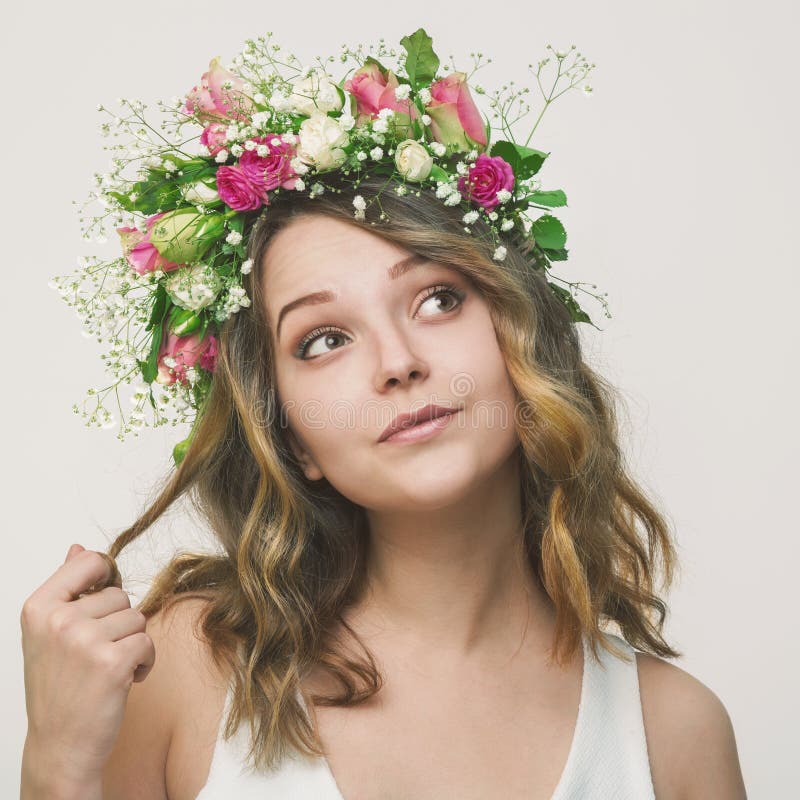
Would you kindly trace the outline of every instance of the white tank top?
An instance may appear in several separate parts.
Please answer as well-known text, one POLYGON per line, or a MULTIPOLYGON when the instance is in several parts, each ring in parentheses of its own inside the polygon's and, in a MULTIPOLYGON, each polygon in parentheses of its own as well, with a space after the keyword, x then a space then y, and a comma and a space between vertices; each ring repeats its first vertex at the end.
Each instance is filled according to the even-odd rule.
MULTIPOLYGON (((632 659, 627 663, 600 647, 600 662, 596 661, 583 636, 584 666, 579 708, 571 746, 564 769, 551 800, 655 800, 643 723, 635 650, 622 638, 609 632, 603 633, 632 659)), ((341 795, 327 760, 319 757, 309 758, 292 751, 275 771, 254 771, 245 762, 249 734, 248 726, 242 725, 227 743, 221 735, 232 695, 232 683, 228 690, 208 779, 196 800, 302 800, 348 800, 341 795)), ((309 713, 299 690, 297 694, 303 708, 309 713)))

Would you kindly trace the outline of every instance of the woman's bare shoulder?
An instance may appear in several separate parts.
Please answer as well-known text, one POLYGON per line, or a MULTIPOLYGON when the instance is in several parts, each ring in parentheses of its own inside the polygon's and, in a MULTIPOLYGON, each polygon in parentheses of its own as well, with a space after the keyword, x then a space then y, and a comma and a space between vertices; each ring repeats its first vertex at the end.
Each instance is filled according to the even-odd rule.
POLYGON ((153 641, 156 652, 155 663, 144 681, 132 684, 120 733, 105 768, 103 778, 103 796, 120 800, 175 800, 168 791, 168 758, 177 738, 176 733, 185 731, 188 721, 202 729, 204 722, 204 696, 218 694, 225 681, 199 631, 200 620, 210 601, 201 598, 187 597, 148 618, 146 630, 153 641))
POLYGON ((746 800, 746 793, 741 771, 733 726, 727 709, 714 691, 688 672, 670 662, 650 654, 636 652, 643 717, 654 786, 656 796, 668 800, 692 800, 714 796, 746 800))

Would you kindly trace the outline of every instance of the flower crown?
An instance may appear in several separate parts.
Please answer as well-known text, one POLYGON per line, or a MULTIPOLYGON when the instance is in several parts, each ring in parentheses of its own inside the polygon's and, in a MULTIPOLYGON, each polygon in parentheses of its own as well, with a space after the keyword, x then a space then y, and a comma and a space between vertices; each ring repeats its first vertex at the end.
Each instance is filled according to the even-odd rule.
MULTIPOLYGON (((479 52, 470 75, 441 64, 423 28, 400 40, 404 53, 386 48, 383 39, 367 53, 343 46, 337 61, 355 66, 336 84, 323 61, 306 67, 267 37, 246 40, 246 49, 224 68, 216 57, 188 95, 157 103, 165 118, 158 128, 146 121, 142 101, 118 100, 126 114, 116 115, 99 105, 113 119, 100 125, 103 137, 127 135, 129 141, 103 146, 115 152, 109 174, 95 174, 96 190, 88 196, 108 209, 84 228, 83 239, 105 242, 104 223, 111 215, 123 254, 107 262, 94 257, 78 259, 78 269, 49 283, 82 319, 88 335, 112 344, 103 359, 115 382, 101 389, 89 388, 82 410, 73 405, 89 426, 112 427, 116 421, 104 403, 113 390, 122 421, 118 439, 143 427, 148 400, 153 413, 152 425, 195 421, 189 436, 173 448, 173 460, 179 465, 199 419, 215 370, 219 325, 250 302, 241 280, 253 267, 247 256, 246 239, 257 218, 279 192, 304 191, 313 199, 331 188, 324 176, 332 174, 356 188, 369 175, 386 176, 384 187, 401 194, 430 190, 447 206, 462 206, 465 233, 480 219, 491 234, 494 260, 504 260, 508 235, 528 242, 531 267, 546 272, 547 283, 577 322, 592 322, 575 297, 582 290, 599 301, 610 318, 605 297, 549 273, 550 262, 567 260, 565 227, 548 209, 567 205, 564 191, 542 189, 536 176, 549 154, 527 146, 549 103, 572 87, 593 91, 584 81, 593 67, 574 49, 553 52, 558 72, 548 95, 542 87, 542 74, 552 57, 539 60, 534 75, 546 103, 523 144, 515 141, 510 127, 530 111, 524 97, 528 89, 515 90, 513 81, 489 97, 492 121, 482 116, 467 80, 484 64, 479 52), (118 387, 136 382, 126 419, 118 387), (181 134, 187 124, 193 127, 191 138, 181 134), (128 177, 132 164, 139 164, 134 177, 128 177), (531 219, 531 208, 546 212, 531 219)), ((373 196, 353 195, 354 218, 363 220, 373 203, 380 209, 379 219, 386 219, 378 192, 373 196)), ((472 85, 475 95, 486 95, 482 86, 472 85)))

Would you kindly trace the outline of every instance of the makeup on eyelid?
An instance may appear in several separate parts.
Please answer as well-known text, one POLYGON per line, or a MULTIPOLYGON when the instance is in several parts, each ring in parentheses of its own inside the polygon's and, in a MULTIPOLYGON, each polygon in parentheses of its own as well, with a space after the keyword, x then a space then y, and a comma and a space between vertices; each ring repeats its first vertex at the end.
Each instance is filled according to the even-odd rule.
MULTIPOLYGON (((325 334, 333 334, 347 337, 337 327, 329 325, 321 325, 304 334, 293 348, 293 356, 299 360, 311 361, 320 356, 306 357, 305 354, 313 342, 325 334)), ((463 290, 452 284, 439 283, 424 290, 424 294, 419 304, 421 306, 432 297, 442 294, 449 294, 457 299, 457 303, 453 308, 444 310, 443 315, 460 308, 464 301, 467 293, 463 290)))

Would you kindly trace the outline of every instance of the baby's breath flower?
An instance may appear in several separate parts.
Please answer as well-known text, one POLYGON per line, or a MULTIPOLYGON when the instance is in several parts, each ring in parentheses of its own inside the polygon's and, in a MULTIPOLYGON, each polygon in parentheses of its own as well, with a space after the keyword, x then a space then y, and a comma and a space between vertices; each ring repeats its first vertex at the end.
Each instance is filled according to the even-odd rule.
POLYGON ((427 114, 423 114, 421 117, 421 121, 425 126, 429 126, 431 123, 431 117, 427 114))
POLYGON ((234 246, 240 244, 242 240, 242 235, 239 231, 231 230, 226 237, 226 242, 234 246))
POLYGON ((478 219, 479 215, 478 210, 471 210, 462 216, 462 220, 464 223, 471 224, 473 223, 478 219))
POLYGON ((365 219, 365 214, 366 202, 362 195, 355 195, 352 202, 355 209, 354 213, 355 219, 365 219))
POLYGON ((430 90, 427 88, 423 88, 418 91, 418 96, 421 101, 423 105, 427 105, 431 102, 432 96, 430 90))
POLYGON ((514 227, 515 224, 513 218, 507 218, 502 221, 501 226, 501 231, 507 231, 514 227))
POLYGON ((268 103, 277 111, 281 113, 288 111, 291 107, 288 97, 279 91, 275 91, 271 96, 268 103))
POLYGON ((442 199, 446 198, 452 193, 457 191, 455 185, 447 182, 443 182, 438 185, 436 190, 436 194, 437 198, 442 199))
POLYGON ((381 159, 383 155, 383 151, 381 147, 376 146, 370 150, 370 156, 373 160, 377 161, 381 159))
POLYGON ((436 156, 440 157, 444 156, 447 151, 446 147, 443 143, 439 142, 431 142, 429 146, 431 150, 436 156))
POLYGON ((294 190, 299 191, 304 191, 305 189, 305 182, 300 178, 296 178, 294 185, 294 190))
POLYGON ((309 171, 310 167, 298 157, 293 157, 290 161, 290 165, 292 169, 296 174, 301 175, 305 174, 309 171))
POLYGON ((248 274, 251 272, 253 264, 253 259, 247 259, 246 261, 242 262, 241 267, 241 273, 244 275, 248 274))
POLYGON ((497 198, 501 204, 507 202, 512 197, 512 193, 505 189, 499 189, 496 194, 497 198))
POLYGON ((493 254, 493 260, 501 261, 505 259, 507 252, 506 248, 501 245, 496 248, 493 254))
POLYGON ((231 154, 235 157, 240 157, 244 151, 244 149, 241 145, 237 144, 233 144, 230 149, 231 154))
POLYGON ((395 89, 395 98, 398 100, 403 100, 409 98, 410 88, 411 88, 409 84, 399 84, 395 89))
POLYGON ((227 160, 228 156, 228 152, 224 148, 219 151, 215 157, 215 161, 218 163, 223 163, 227 160))

